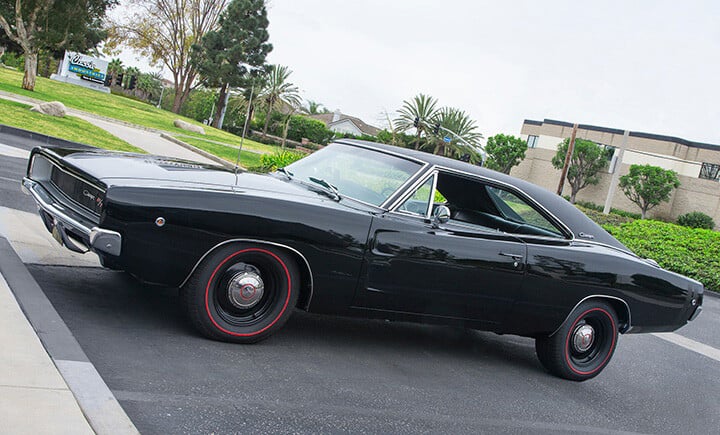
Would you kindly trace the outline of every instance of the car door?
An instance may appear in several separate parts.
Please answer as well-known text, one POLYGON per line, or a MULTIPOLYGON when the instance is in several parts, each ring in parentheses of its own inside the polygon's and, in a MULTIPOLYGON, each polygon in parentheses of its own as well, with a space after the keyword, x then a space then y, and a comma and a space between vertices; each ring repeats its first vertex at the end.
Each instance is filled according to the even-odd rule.
MULTIPOLYGON (((366 308, 474 320, 491 325, 501 323, 511 307, 520 289, 525 269, 526 247, 523 241, 507 233, 467 222, 452 220, 439 224, 431 219, 438 176, 437 171, 417 186, 406 199, 400 201, 396 208, 373 219, 366 258, 365 282, 361 284, 354 305, 366 308)), ((481 188, 482 182, 475 186, 471 179, 469 186, 481 188)))

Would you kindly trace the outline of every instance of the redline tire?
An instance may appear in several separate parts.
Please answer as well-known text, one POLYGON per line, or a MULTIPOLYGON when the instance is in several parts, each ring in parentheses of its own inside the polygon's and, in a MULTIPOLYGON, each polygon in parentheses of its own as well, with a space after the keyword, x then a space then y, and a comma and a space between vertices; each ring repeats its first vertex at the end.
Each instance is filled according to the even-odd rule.
POLYGON ((610 305, 600 300, 589 300, 576 307, 561 328, 552 336, 536 338, 536 353, 543 366, 551 373, 559 377, 575 381, 584 381, 595 377, 607 366, 613 355, 617 344, 618 334, 618 317, 610 305))
POLYGON ((209 338, 222 341, 241 343, 254 343, 265 339, 282 328, 292 313, 297 302, 300 286, 298 268, 292 258, 283 250, 262 245, 232 244, 218 249, 206 258, 181 290, 181 297, 188 318, 199 332, 209 338), (232 284, 238 276, 251 276, 256 287, 249 284, 242 286, 251 290, 247 294, 256 300, 233 297, 231 292, 232 284), (237 305, 249 301, 253 305, 237 305))

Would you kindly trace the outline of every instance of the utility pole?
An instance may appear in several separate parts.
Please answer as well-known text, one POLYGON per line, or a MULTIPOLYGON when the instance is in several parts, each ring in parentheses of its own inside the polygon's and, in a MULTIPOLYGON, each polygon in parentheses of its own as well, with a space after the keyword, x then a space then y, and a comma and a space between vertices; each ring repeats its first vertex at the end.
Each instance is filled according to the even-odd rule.
POLYGON ((565 159, 564 165, 562 170, 557 192, 558 195, 562 195, 563 190, 565 181, 573 152, 574 150, 576 136, 578 125, 579 124, 575 123, 572 132, 571 137, 565 159))
POLYGON ((626 148, 629 135, 629 131, 625 130, 620 148, 617 151, 617 155, 615 161, 614 170, 612 175, 610 184, 603 212, 606 216, 611 210, 612 203, 618 184, 624 152, 626 148))

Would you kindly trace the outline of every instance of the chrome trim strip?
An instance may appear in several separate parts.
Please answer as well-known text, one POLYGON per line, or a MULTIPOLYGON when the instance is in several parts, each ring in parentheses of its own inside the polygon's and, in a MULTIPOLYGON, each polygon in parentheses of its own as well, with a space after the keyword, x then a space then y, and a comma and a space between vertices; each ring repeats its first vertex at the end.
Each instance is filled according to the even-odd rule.
POLYGON ((55 203, 49 193, 37 182, 26 177, 22 179, 22 188, 25 193, 33 197, 39 207, 55 219, 81 233, 89 239, 91 248, 96 252, 101 251, 112 255, 119 256, 121 252, 122 240, 121 235, 117 232, 100 228, 96 226, 90 226, 70 216, 63 210, 61 205, 55 203))
POLYGON ((229 243, 242 242, 258 243, 280 247, 286 249, 295 253, 302 258, 306 266, 310 276, 310 296, 307 302, 303 308, 307 311, 309 309, 312 299, 314 291, 314 283, 312 270, 308 261, 302 253, 296 249, 284 244, 262 240, 254 239, 239 238, 235 239, 230 239, 219 243, 212 247, 200 258, 187 276, 180 285, 179 287, 183 287, 187 282, 199 266, 202 261, 215 250, 220 247, 229 243))
POLYGON ((581 304, 585 301, 592 298, 600 298, 613 299, 621 301, 625 306, 627 311, 628 317, 628 322, 625 328, 619 332, 623 334, 627 332, 632 328, 631 319, 631 312, 629 306, 626 301, 618 297, 606 295, 602 295, 594 294, 596 295, 591 295, 584 298, 575 305, 570 311, 566 317, 561 323, 556 330, 552 332, 549 336, 552 336, 557 333, 568 320, 573 311, 581 304))

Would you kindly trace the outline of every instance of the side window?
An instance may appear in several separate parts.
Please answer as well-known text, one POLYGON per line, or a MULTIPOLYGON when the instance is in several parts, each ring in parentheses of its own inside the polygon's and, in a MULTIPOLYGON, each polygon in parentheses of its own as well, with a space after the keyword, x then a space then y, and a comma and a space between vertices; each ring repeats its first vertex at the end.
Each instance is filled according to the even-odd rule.
POLYGON ((445 199, 445 204, 451 210, 451 221, 460 224, 513 234, 523 234, 547 237, 564 237, 562 232, 529 203, 509 190, 493 186, 481 179, 463 175, 440 171, 437 178, 436 189, 439 195, 445 199))
POLYGON ((512 193, 495 187, 487 186, 489 195, 504 218, 517 223, 524 224, 550 232, 557 236, 563 236, 557 228, 529 204, 512 193))
POLYGON ((433 191, 434 176, 432 176, 415 191, 397 210, 403 212, 421 216, 427 216, 430 204, 431 195, 433 191))

